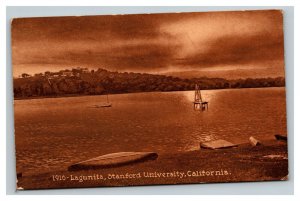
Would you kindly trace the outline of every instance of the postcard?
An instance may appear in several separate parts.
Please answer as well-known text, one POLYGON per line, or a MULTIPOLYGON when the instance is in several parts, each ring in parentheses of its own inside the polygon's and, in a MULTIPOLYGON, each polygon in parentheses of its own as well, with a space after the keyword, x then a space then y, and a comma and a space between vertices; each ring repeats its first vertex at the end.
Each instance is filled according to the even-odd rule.
POLYGON ((39 189, 153 185, 166 184, 188 184, 288 180, 287 132, 284 51, 283 11, 279 10, 251 10, 245 11, 199 12, 55 17, 14 18, 11 23, 16 165, 17 190, 39 189))

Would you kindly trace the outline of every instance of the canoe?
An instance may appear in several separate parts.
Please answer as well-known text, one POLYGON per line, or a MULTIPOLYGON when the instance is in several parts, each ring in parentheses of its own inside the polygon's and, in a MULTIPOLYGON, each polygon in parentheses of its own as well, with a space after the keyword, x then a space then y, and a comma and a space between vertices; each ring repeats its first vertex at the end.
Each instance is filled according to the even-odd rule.
POLYGON ((134 163, 143 162, 149 160, 155 160, 158 156, 158 154, 153 152, 116 152, 118 153, 113 153, 104 155, 94 158, 80 162, 74 164, 69 166, 68 169, 70 171, 93 169, 104 168, 117 167, 134 163))
POLYGON ((112 107, 112 104, 109 103, 107 104, 100 105, 100 107, 112 107))
POLYGON ((235 144, 234 144, 225 140, 223 140, 219 139, 221 140, 207 141, 209 142, 200 143, 200 148, 213 149, 218 149, 227 148, 236 147, 239 145, 235 144))
POLYGON ((108 107, 112 107, 112 104, 110 103, 106 103, 108 104, 96 105, 90 106, 93 108, 97 108, 108 107))
POLYGON ((275 134, 277 135, 274 135, 276 139, 276 140, 280 140, 287 141, 287 135, 275 134))

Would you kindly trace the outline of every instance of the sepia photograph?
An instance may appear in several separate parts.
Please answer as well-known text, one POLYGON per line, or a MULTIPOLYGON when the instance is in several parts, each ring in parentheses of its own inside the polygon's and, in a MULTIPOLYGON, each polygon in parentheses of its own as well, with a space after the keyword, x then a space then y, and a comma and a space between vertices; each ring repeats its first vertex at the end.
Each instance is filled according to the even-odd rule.
POLYGON ((196 12, 79 16, 14 18, 11 22, 11 40, 13 75, 14 115, 17 190, 102 187, 180 184, 192 184, 242 182, 285 181, 289 179, 288 162, 284 45, 283 10, 245 10, 243 11, 226 11, 196 12))

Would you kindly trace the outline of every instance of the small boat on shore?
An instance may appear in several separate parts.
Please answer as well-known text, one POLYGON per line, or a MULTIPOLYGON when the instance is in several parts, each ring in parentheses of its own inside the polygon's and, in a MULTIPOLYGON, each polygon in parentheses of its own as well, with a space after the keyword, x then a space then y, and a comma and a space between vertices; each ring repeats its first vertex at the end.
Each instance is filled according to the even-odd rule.
POLYGON ((277 134, 275 135, 274 135, 276 139, 276 140, 287 141, 287 135, 277 134))
POLYGON ((154 152, 116 152, 118 153, 113 153, 104 155, 94 158, 80 162, 74 164, 69 166, 68 169, 70 171, 74 171, 86 169, 93 169, 104 168, 117 167, 125 165, 139 162, 143 162, 149 160, 155 160, 158 156, 158 154, 154 152))
POLYGON ((201 142, 200 145, 200 150, 201 148, 210 149, 220 149, 236 147, 239 145, 235 144, 234 144, 225 140, 219 139, 220 140, 216 140, 205 142, 201 142))

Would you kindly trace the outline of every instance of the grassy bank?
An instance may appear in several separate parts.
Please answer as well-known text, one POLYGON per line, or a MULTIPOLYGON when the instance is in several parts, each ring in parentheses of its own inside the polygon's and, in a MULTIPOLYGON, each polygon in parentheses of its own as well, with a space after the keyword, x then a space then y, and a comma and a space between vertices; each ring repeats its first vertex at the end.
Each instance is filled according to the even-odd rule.
POLYGON ((79 171, 72 171, 62 170, 36 175, 19 177, 18 186, 28 189, 65 188, 87 187, 108 186, 126 186, 141 185, 164 184, 177 184, 200 183, 223 182, 258 181, 285 180, 288 173, 287 146, 286 142, 273 140, 264 142, 262 146, 252 147, 248 144, 243 144, 235 148, 216 150, 211 150, 203 149, 189 152, 160 154, 156 160, 133 164, 119 167, 102 169, 79 171))

